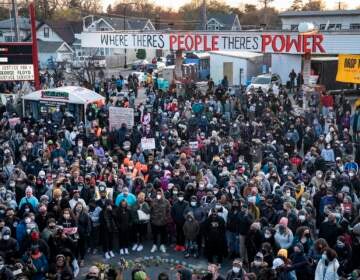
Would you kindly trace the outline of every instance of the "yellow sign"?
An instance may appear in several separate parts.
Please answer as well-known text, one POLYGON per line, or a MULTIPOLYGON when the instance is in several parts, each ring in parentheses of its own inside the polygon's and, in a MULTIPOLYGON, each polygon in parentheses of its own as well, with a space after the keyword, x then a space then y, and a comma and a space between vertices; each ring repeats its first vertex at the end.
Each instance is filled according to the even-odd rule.
POLYGON ((343 55, 343 54, 338 56, 338 69, 336 79, 337 81, 347 83, 351 83, 360 84, 360 55, 343 55))

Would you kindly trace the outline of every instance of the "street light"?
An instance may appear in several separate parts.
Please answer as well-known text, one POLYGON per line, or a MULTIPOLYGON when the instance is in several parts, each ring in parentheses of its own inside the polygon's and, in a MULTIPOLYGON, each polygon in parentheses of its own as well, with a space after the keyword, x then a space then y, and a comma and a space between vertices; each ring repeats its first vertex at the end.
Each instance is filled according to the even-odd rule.
MULTIPOLYGON (((135 2, 131 2, 129 3, 123 3, 124 7, 123 14, 123 19, 124 31, 126 31, 126 8, 130 5, 136 4, 135 2)), ((127 50, 125 47, 124 52, 124 56, 125 54, 124 61, 124 67, 126 70, 127 66, 127 50)))

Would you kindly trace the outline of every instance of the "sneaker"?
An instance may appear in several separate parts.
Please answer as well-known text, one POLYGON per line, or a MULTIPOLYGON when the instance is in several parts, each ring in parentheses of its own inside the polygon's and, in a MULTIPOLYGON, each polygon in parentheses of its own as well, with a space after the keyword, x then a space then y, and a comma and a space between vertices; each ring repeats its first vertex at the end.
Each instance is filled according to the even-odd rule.
POLYGON ((189 258, 190 256, 189 252, 188 254, 187 252, 184 256, 184 258, 189 258))
POLYGON ((155 245, 154 244, 150 252, 153 253, 157 251, 157 246, 155 245))
POLYGON ((106 252, 105 255, 106 260, 109 260, 110 258, 110 256, 108 252, 106 252))
POLYGON ((162 245, 164 244, 160 245, 160 250, 162 253, 166 253, 166 249, 164 245, 162 245))
POLYGON ((109 253, 112 258, 115 257, 115 256, 113 252, 114 251, 110 251, 109 253))
POLYGON ((128 248, 125 248, 124 251, 126 255, 130 255, 129 254, 128 248))
POLYGON ((143 250, 143 245, 141 244, 137 247, 137 251, 140 252, 143 250))
POLYGON ((132 248, 132 251, 136 251, 138 247, 138 244, 134 244, 132 248))
POLYGON ((124 255, 124 249, 120 249, 120 255, 124 255))

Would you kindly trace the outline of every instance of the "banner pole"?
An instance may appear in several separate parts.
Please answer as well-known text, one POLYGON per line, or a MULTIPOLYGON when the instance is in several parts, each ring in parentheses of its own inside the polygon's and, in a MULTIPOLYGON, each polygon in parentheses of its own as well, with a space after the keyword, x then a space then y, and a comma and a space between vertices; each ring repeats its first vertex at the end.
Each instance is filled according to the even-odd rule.
POLYGON ((38 90, 40 89, 40 83, 39 70, 38 51, 37 41, 36 30, 36 26, 35 9, 34 4, 35 0, 29 4, 30 19, 31 21, 31 27, 32 47, 32 53, 33 61, 34 75, 35 89, 38 90))

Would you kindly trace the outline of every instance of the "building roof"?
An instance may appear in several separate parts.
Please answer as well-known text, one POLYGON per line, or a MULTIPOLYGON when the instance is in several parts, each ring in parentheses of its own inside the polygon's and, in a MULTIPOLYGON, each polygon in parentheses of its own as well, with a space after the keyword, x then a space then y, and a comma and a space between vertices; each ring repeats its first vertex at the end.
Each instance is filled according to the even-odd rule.
MULTIPOLYGON (((127 17, 125 20, 126 30, 143 30, 148 22, 150 20, 146 19, 142 19, 134 18, 127 17)), ((102 17, 97 19, 103 19, 109 24, 116 30, 124 30, 124 19, 121 17, 102 17)))
POLYGON ((246 59, 250 59, 260 57, 264 55, 261 53, 250 52, 244 51, 212 51, 208 53, 210 53, 210 57, 213 54, 217 55, 233 57, 238 58, 246 59))
MULTIPOLYGON (((64 87, 60 87, 52 89, 48 89, 48 91, 62 92, 66 92, 70 95, 69 96, 67 100, 61 100, 61 102, 63 102, 75 104, 86 104, 97 101, 103 100, 106 99, 102 96, 91 90, 85 88, 74 86, 66 86, 64 87)), ((33 100, 37 101, 42 100, 46 100, 42 97, 42 93, 43 89, 38 91, 32 92, 23 96, 22 98, 26 100, 33 100)), ((49 101, 59 101, 59 99, 45 98, 49 101)))
POLYGON ((75 40, 75 34, 79 34, 82 32, 82 28, 83 28, 82 22, 70 21, 46 21, 42 24, 47 24, 50 28, 64 40, 67 44, 72 45, 72 44, 75 40))
MULTIPOLYGON (((44 41, 38 40, 38 48, 40 53, 56 53, 59 49, 64 43, 65 42, 58 42, 44 41)), ((71 49, 70 46, 66 45, 67 47, 71 49)))
MULTIPOLYGON (((30 30, 31 28, 30 19, 28 18, 22 17, 18 17, 18 23, 19 29, 26 30, 30 30)), ((14 21, 15 20, 11 19, 0 20, 0 29, 14 29, 14 21)), ((36 24, 38 25, 39 23, 37 20, 36 24)))
POLYGON ((226 30, 232 28, 234 21, 237 15, 236 14, 218 13, 211 13, 207 15, 208 21, 212 19, 213 18, 223 25, 223 27, 222 29, 226 30))
POLYGON ((279 14, 280 17, 299 17, 318 16, 359 16, 360 14, 360 10, 329 10, 327 11, 286 11, 279 14))

